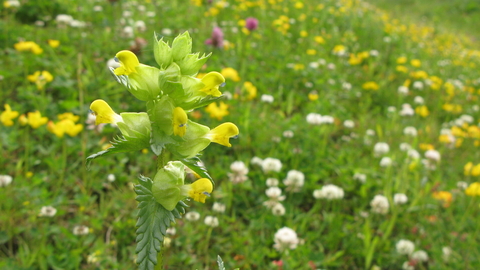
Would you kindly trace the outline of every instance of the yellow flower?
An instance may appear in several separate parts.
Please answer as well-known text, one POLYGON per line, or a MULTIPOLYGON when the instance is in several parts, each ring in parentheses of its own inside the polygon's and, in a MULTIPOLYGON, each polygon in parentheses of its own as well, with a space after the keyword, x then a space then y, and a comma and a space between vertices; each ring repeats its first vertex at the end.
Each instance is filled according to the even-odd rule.
POLYGON ((420 143, 419 146, 420 149, 424 151, 429 150, 433 150, 435 149, 433 145, 431 144, 424 143, 420 143))
POLYGON ((83 125, 81 124, 76 124, 70 119, 64 119, 55 124, 53 121, 49 121, 47 128, 50 132, 54 134, 58 137, 61 138, 63 137, 65 133, 72 137, 74 137, 78 135, 83 129, 83 125))
POLYGON ((424 105, 420 106, 419 106, 415 108, 415 110, 416 114, 417 114, 423 117, 427 117, 429 115, 429 111, 427 107, 424 105))
POLYGON ((363 89, 368 90, 375 90, 375 91, 379 89, 379 85, 375 82, 371 81, 364 83, 362 86, 363 89))
POLYGON ((228 67, 221 70, 221 76, 222 74, 224 78, 232 80, 235 82, 241 81, 238 73, 235 69, 228 67))
POLYGON ((225 116, 229 114, 228 109, 229 106, 223 102, 220 102, 220 106, 218 106, 216 102, 215 102, 208 105, 205 110, 210 114, 210 117, 220 120, 225 116))
POLYGON ((469 196, 480 196, 480 182, 473 182, 475 183, 471 183, 467 189, 465 190, 465 194, 469 196))
POLYGON ((472 168, 473 167, 473 163, 471 162, 467 162, 469 163, 465 164, 464 169, 464 175, 469 176, 472 168))
POLYGON ((414 67, 420 67, 421 65, 421 61, 417 59, 414 59, 410 61, 410 64, 414 67))
POLYGON ((42 90, 44 89, 46 84, 49 82, 53 81, 54 77, 49 72, 44 70, 45 71, 37 71, 33 74, 32 75, 28 75, 27 78, 30 82, 32 82, 36 84, 38 90, 42 90))
POLYGON ((308 99, 311 101, 313 101, 318 100, 319 96, 317 91, 311 91, 308 95, 308 99))
POLYGON ((112 108, 103 100, 99 99, 97 99, 91 103, 90 109, 96 117, 96 119, 95 124, 98 125, 102 123, 111 123, 115 124, 118 122, 123 122, 122 117, 114 112, 112 108))
POLYGON ((343 45, 336 45, 333 49, 333 51, 332 49, 333 54, 339 55, 343 55, 346 51, 346 47, 343 45))
POLYGON ((448 208, 453 200, 452 194, 450 192, 446 191, 435 191, 437 192, 433 192, 432 197, 435 199, 443 202, 443 206, 448 208))
POLYGON ((56 48, 60 45, 60 41, 56 40, 48 39, 47 41, 50 47, 55 48, 56 48))
POLYGON ((119 61, 121 66, 115 69, 114 71, 115 75, 129 75, 137 72, 136 69, 140 64, 138 59, 134 53, 130 51, 126 50, 125 50, 118 52, 115 57, 115 59, 119 61))
POLYGON ((306 51, 307 55, 316 55, 317 51, 314 49, 309 49, 306 51))
POLYGON ((325 39, 321 36, 315 36, 314 39, 315 42, 319 44, 323 44, 325 43, 325 39))
POLYGON ((253 100, 257 95, 257 89, 251 82, 247 81, 245 82, 244 83, 244 87, 248 93, 248 95, 247 99, 249 100, 253 100))
POLYGON ((216 72, 211 72, 202 77, 201 82, 205 85, 200 91, 212 96, 217 97, 221 96, 223 94, 219 91, 219 87, 223 85, 225 82, 225 78, 220 73, 216 72))
POLYGON ((73 121, 73 122, 77 122, 80 118, 80 116, 76 115, 74 115, 74 114, 70 112, 68 112, 61 114, 57 115, 58 119, 60 120, 69 119, 73 121))
POLYGON ((40 112, 38 111, 34 111, 36 112, 29 112, 27 115, 27 122, 31 127, 35 129, 47 123, 48 122, 48 118, 46 117, 42 117, 40 112))
POLYGON ((192 198, 194 200, 198 202, 205 203, 206 198, 209 197, 213 190, 213 185, 211 181, 206 178, 202 178, 189 185, 184 185, 188 187, 189 187, 188 196, 192 198))
POLYGON ((308 36, 308 32, 304 30, 300 31, 300 36, 303 37, 307 37, 308 36))
POLYGON ((304 6, 305 5, 301 2, 299 1, 295 3, 294 7, 297 9, 302 9, 304 6))
POLYGON ((21 126, 24 126, 28 124, 28 120, 26 116, 24 115, 26 114, 21 114, 23 115, 20 115, 19 119, 18 119, 21 126))
POLYGON ((220 125, 213 129, 208 133, 206 137, 211 140, 211 141, 225 146, 230 147, 232 146, 229 141, 230 138, 238 135, 239 131, 238 127, 234 124, 230 122, 227 122, 220 125))
POLYGON ((14 45, 15 50, 22 52, 23 51, 29 51, 37 55, 41 54, 43 52, 43 48, 42 50, 39 45, 32 41, 22 41, 15 44, 14 45))
POLYGON ((350 54, 349 60, 349 64, 352 65, 356 65, 361 64, 361 63, 363 59, 354 54, 350 54))
POLYGON ((20 114, 16 111, 12 111, 10 105, 6 104, 4 106, 5 110, 0 115, 0 120, 4 126, 13 126, 14 123, 13 123, 12 119, 15 119, 20 114))
POLYGON ((407 58, 404 56, 397 58, 397 64, 405 64, 407 62, 407 58))
POLYGON ((181 137, 185 136, 187 127, 187 123, 188 119, 187 115, 184 110, 180 107, 176 107, 173 111, 173 134, 181 137))
POLYGON ((408 72, 408 68, 402 65, 398 65, 396 68, 396 71, 404 73, 407 73, 408 72))
POLYGON ((426 79, 428 78, 428 74, 424 71, 415 71, 410 74, 413 78, 418 79, 426 79))

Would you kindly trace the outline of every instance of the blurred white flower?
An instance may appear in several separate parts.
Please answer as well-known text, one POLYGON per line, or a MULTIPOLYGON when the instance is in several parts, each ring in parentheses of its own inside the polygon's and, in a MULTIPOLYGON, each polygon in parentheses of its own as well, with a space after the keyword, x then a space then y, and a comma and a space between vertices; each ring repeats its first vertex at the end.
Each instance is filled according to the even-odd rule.
POLYGON ((463 181, 459 181, 458 183, 457 181, 457 188, 461 189, 459 190, 464 190, 468 187, 468 183, 463 181))
POLYGON ((0 187, 4 187, 10 185, 13 179, 12 176, 6 175, 0 175, 0 187))
POLYGON ((409 240, 401 239, 396 244, 396 250, 399 254, 404 255, 411 255, 415 248, 415 246, 413 242, 409 240))
POLYGON ((135 25, 135 29, 140 32, 145 32, 147 28, 145 22, 141 20, 137 21, 136 20, 134 27, 135 25))
POLYGON ((299 240, 295 231, 287 227, 283 227, 276 232, 274 236, 274 243, 275 241, 274 247, 277 251, 281 252, 286 250, 289 249, 294 249, 298 246, 299 242, 299 240))
POLYGON ((460 120, 461 119, 466 122, 470 124, 474 122, 474 118, 473 117, 469 115, 464 114, 460 116, 460 120))
POLYGON ((423 97, 419 96, 416 96, 414 99, 414 103, 417 104, 421 105, 424 104, 424 101, 423 97))
POLYGON ((407 135, 411 136, 416 137, 418 133, 417 134, 417 130, 416 128, 412 126, 407 126, 409 127, 405 127, 403 131, 404 134, 407 135))
POLYGON ((163 28, 161 32, 161 34, 165 36, 169 36, 172 35, 173 31, 171 29, 167 28, 163 28))
POLYGON ((107 179, 109 182, 114 182, 116 179, 115 175, 113 174, 108 174, 107 179))
POLYGON ((57 213, 57 209, 51 206, 43 206, 40 210, 39 216, 42 217, 53 217, 57 213))
POLYGON ((103 7, 99 5, 97 5, 93 7, 93 11, 95 12, 99 12, 103 11, 103 7))
POLYGON ((408 202, 408 197, 404 194, 400 193, 396 193, 393 198, 394 204, 398 205, 405 204, 408 202))
POLYGON ((420 81, 415 81, 413 84, 413 88, 415 89, 422 90, 424 87, 423 83, 420 81))
POLYGON ((423 250, 420 250, 413 252, 410 256, 411 259, 417 261, 421 262, 425 262, 428 261, 428 254, 423 250))
POLYGON ((389 210, 389 204, 388 200, 385 196, 381 195, 375 195, 375 196, 371 202, 370 203, 371 208, 372 206, 372 211, 375 213, 383 214, 387 214, 389 210))
POLYGON ((354 121, 350 120, 345 120, 343 123, 344 127, 349 128, 354 128, 355 126, 355 125, 354 121))
POLYGON ((274 101, 274 97, 271 95, 262 94, 261 99, 262 102, 269 103, 273 103, 274 101))
POLYGON ((439 162, 441 158, 441 156, 439 152, 435 150, 427 150, 425 153, 425 157, 429 160, 437 162, 439 162))
POLYGON ((347 82, 343 82, 342 85, 342 89, 347 91, 351 90, 352 86, 351 84, 347 82))
POLYGON ((266 185, 269 187, 274 187, 278 186, 279 182, 279 180, 275 178, 268 178, 266 181, 266 185))
POLYGON ((255 156, 250 160, 252 161, 250 161, 252 165, 262 166, 263 162, 264 161, 260 158, 255 156))
POLYGON ((327 65, 327 69, 332 70, 334 70, 336 67, 334 63, 330 63, 327 65))
POLYGON ((402 270, 415 270, 415 267, 409 262, 411 261, 405 261, 402 265, 402 270))
POLYGON ((376 132, 375 131, 371 129, 367 129, 365 133, 366 133, 367 136, 375 136, 376 132))
POLYGON ((173 227, 171 227, 166 230, 166 234, 171 235, 172 235, 172 236, 176 234, 176 229, 173 227))
POLYGON ((64 14, 60 14, 56 16, 55 20, 59 26, 64 26, 68 25, 73 21, 73 17, 69 15, 64 14))
POLYGON ((269 187, 265 192, 267 196, 268 196, 270 200, 275 201, 281 201, 285 200, 285 196, 280 195, 283 193, 279 187, 269 187))
POLYGON ((358 181, 362 183, 365 183, 367 178, 366 174, 359 173, 355 173, 353 176, 353 179, 358 181))
POLYGON ((275 172, 280 172, 282 165, 281 161, 278 159, 267 157, 269 158, 264 159, 261 166, 264 173, 275 172))
POLYGON ((163 243, 163 247, 168 248, 171 246, 172 239, 169 237, 164 237, 163 243))
POLYGON ((290 170, 287 174, 286 180, 284 178, 283 183, 287 186, 286 191, 298 192, 300 191, 304 184, 305 177, 303 173, 299 171, 295 170, 290 170))
POLYGON ((373 152, 374 150, 374 156, 379 157, 383 155, 388 153, 390 150, 389 145, 387 143, 383 142, 379 142, 375 144, 374 147, 373 152))
POLYGON ((213 212, 224 213, 226 209, 226 205, 221 203, 215 202, 212 207, 213 212))
POLYGON ((370 56, 375 57, 377 57, 379 54, 380 53, 376 50, 372 50, 369 52, 370 56))
POLYGON ((279 203, 279 202, 275 204, 271 209, 273 215, 278 216, 283 216, 285 214, 286 210, 284 206, 282 206, 284 205, 283 204, 279 203))
POLYGON ((190 211, 185 214, 185 219, 189 221, 196 221, 200 219, 200 213, 194 211, 190 211))
POLYGON ((292 138, 294 135, 293 131, 289 130, 287 130, 283 132, 283 136, 286 138, 292 138))
POLYGON ((408 87, 401 85, 403 86, 398 87, 398 90, 397 90, 399 94, 406 95, 408 95, 409 91, 408 87))
POLYGON ((73 234, 76 235, 87 235, 89 232, 89 228, 86 226, 82 225, 78 225, 73 228, 73 234))
POLYGON ((411 149, 411 145, 407 143, 403 142, 404 143, 400 143, 399 147, 401 151, 407 151, 411 149))
POLYGON ((382 167, 388 167, 392 165, 392 159, 389 157, 383 157, 380 161, 379 165, 382 167))
POLYGON ((402 106, 402 110, 400 111, 400 115, 403 116, 413 116, 415 113, 414 109, 412 108, 410 104, 403 104, 402 106))
POLYGON ((418 159, 420 158, 420 154, 417 150, 413 149, 411 149, 407 151, 407 156, 412 159, 418 159))
POLYGON ((133 27, 129 26, 125 26, 122 31, 122 36, 126 38, 133 38, 134 36, 134 31, 133 27))
POLYGON ((249 171, 244 162, 240 161, 236 161, 231 164, 230 168, 232 171, 232 173, 228 173, 229 178, 232 183, 236 184, 245 182, 248 178, 247 175, 249 171))
POLYGON ((309 65, 309 67, 313 69, 316 69, 321 65, 317 62, 310 62, 309 65))
POLYGON ((213 227, 217 227, 219 224, 218 218, 213 216, 206 216, 204 220, 204 223, 208 226, 213 227))
POLYGON ((342 199, 344 196, 344 190, 341 188, 335 185, 331 184, 326 184, 328 185, 325 185, 320 189, 314 191, 313 194, 314 198, 318 199, 322 199, 333 200, 342 199))
POLYGON ((322 124, 322 116, 320 114, 314 113, 309 113, 306 118, 307 123, 314 125, 318 125, 322 124))
POLYGON ((447 261, 449 260, 451 255, 453 252, 453 251, 450 247, 446 246, 445 246, 443 247, 442 248, 442 256, 443 260, 447 261))

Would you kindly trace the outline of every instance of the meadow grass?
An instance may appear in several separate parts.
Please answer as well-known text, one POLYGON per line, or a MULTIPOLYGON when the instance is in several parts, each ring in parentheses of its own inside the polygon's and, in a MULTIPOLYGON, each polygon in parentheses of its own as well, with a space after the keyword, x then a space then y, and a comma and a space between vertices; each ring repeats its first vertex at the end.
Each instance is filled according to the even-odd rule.
MULTIPOLYGON (((5 5, 1 8, 0 63, 0 100, 18 115, 4 107, 1 126, 0 185, 0 269, 135 269, 135 230, 137 206, 133 189, 140 174, 152 178, 156 172, 156 157, 148 150, 99 158, 86 165, 86 157, 110 146, 109 142, 121 134, 116 127, 108 125, 101 130, 87 123, 90 102, 102 97, 118 112, 145 112, 145 106, 114 80, 106 64, 118 51, 128 49, 136 53, 141 63, 156 66, 152 46, 154 34, 171 42, 175 36, 186 31, 193 37, 193 52, 213 53, 201 72, 222 71, 227 84, 221 89, 228 112, 220 108, 200 109, 189 113, 189 117, 209 126, 231 121, 239 126, 240 134, 231 148, 213 144, 200 156, 216 184, 212 196, 205 204, 189 201, 186 218, 178 220, 165 243, 164 264, 169 269, 217 269, 217 255, 221 256, 228 269, 480 269, 479 227, 480 163, 477 148, 480 144, 478 95, 480 91, 478 69, 480 54, 467 36, 414 21, 402 21, 366 2, 357 0, 297 1, 151 1, 50 1, 51 5, 24 0, 19 7, 5 5), (220 48, 206 44, 214 26, 221 27, 225 42, 220 48), (72 120, 71 135, 52 132, 63 117, 72 120), (244 25, 248 16, 259 20, 258 28, 248 31, 244 25), (36 111, 53 124, 28 114, 36 111), (45 69, 53 79, 47 75, 27 77, 45 69), (15 45, 22 41, 33 41, 37 46, 30 44, 15 45), (62 17, 57 14, 70 14, 74 19, 62 17), (60 115, 70 112, 79 117, 60 115), (73 132, 81 123, 84 129, 73 132)), ((465 29, 466 34, 474 33, 474 27, 465 29)))

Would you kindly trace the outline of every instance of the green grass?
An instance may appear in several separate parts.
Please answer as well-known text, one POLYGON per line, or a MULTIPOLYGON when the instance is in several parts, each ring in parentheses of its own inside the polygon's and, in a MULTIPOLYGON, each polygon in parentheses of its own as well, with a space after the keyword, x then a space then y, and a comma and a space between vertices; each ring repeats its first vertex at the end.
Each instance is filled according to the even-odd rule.
MULTIPOLYGON (((401 238, 413 241, 417 250, 426 250, 429 260, 415 265, 415 269, 480 269, 479 230, 479 197, 466 195, 457 182, 469 184, 479 181, 476 171, 464 173, 464 166, 469 162, 480 164, 478 125, 479 51, 456 34, 477 36, 476 26, 461 27, 462 23, 478 20, 475 5, 457 1, 459 9, 415 3, 411 8, 401 9, 392 4, 384 6, 394 13, 386 17, 384 12, 361 1, 303 1, 303 8, 292 1, 231 1, 214 16, 205 16, 212 6, 176 1, 137 1, 146 11, 128 1, 91 1, 58 1, 61 11, 87 23, 85 28, 61 27, 54 21, 56 9, 43 6, 31 7, 46 24, 42 28, 22 19, 15 10, 0 9, 0 64, 0 105, 8 104, 22 115, 37 110, 56 123, 58 114, 70 112, 80 116, 78 123, 85 124, 91 101, 105 99, 117 113, 146 111, 145 105, 114 80, 105 63, 119 51, 130 48, 134 38, 143 38, 148 44, 135 51, 141 63, 156 66, 152 45, 154 32, 171 42, 175 36, 188 30, 193 39, 193 52, 214 52, 201 72, 219 71, 228 66, 238 71, 241 81, 227 80, 221 91, 231 93, 234 98, 222 100, 229 106, 229 114, 221 120, 212 118, 203 107, 188 115, 190 119, 211 127, 233 121, 241 132, 231 148, 212 143, 201 157, 216 184, 211 198, 204 204, 188 200, 189 210, 201 213, 198 221, 178 220, 169 247, 164 250, 164 264, 170 269, 217 269, 217 255, 221 256, 227 269, 280 269, 272 262, 282 260, 284 269, 400 269, 409 257, 398 253, 395 246, 401 238), (284 196, 285 215, 275 215, 264 206, 267 178, 277 178, 284 196), (280 252, 274 248, 274 234, 284 226, 293 229, 301 240, 296 249, 280 252), (331 183, 343 189, 344 197, 339 200, 314 199, 313 192, 331 183), (223 29, 225 38, 233 45, 229 48, 214 48, 204 44, 216 24, 223 29), (235 161, 243 161, 249 169, 247 182, 234 184, 229 180, 230 166, 235 161), (290 192, 283 181, 291 169, 305 174, 305 184, 296 192, 290 192), (266 173, 252 162, 253 157, 280 159, 283 166, 280 171, 266 173), (48 70, 55 78, 41 91, 26 77, 40 70, 48 70), (392 166, 383 168, 373 150, 377 142, 388 142, 391 151, 383 155, 393 160, 392 166), (417 96, 422 97, 429 114, 406 116, 400 114, 404 103, 421 110, 415 102, 417 96), (375 195, 385 195, 390 204, 387 214, 374 213, 370 204, 375 195), (34 41, 44 50, 40 55, 15 50, 14 45, 21 40, 34 41), (429 146, 441 153, 441 160, 430 170, 422 161, 429 146), (243 32, 238 20, 256 16, 260 27, 248 35, 243 32), (305 120, 310 113, 333 116, 332 124, 312 125, 305 120), (134 30, 134 37, 125 36, 124 27, 143 20, 148 28, 143 32, 134 30), (401 143, 407 143, 421 155, 417 161, 400 149, 401 143), (257 87, 258 95, 249 101, 244 85, 247 80, 257 87), (432 196, 438 191, 450 192, 452 200, 448 205, 432 196), (357 65, 349 63, 350 54, 359 55, 362 51, 371 53, 357 65), (392 199, 396 193, 406 193, 409 202, 396 206, 392 199), (220 226, 213 228, 203 223, 206 216, 217 216, 220 226), (408 125, 417 128, 418 136, 406 136, 403 131, 408 125), (337 45, 345 45, 347 52, 344 56, 331 53, 337 45), (449 129, 454 143, 444 143, 439 139, 449 129), (368 81, 379 85, 379 90, 366 90, 361 87, 368 81), (225 213, 212 210, 213 202, 225 204, 225 213), (365 184, 353 179, 356 172, 368 176, 365 184), (274 103, 261 102, 261 94, 273 95, 274 103), (429 14, 432 19, 419 21, 414 12, 429 14), (404 84, 409 86, 408 95, 398 94, 398 88, 404 84), (471 116, 472 123, 458 123, 463 114, 471 116), (60 47, 48 46, 47 39, 60 40, 60 47), (450 16, 448 12, 465 13, 470 10, 470 16, 450 16), (443 247, 451 247, 452 253, 445 259, 443 247), (312 90, 318 93, 318 100, 308 99, 312 90), (342 124, 351 119, 355 125, 350 129, 342 124), (325 44, 316 43, 315 36, 323 36, 325 44), (421 67, 411 65, 413 58, 421 61, 421 67), (405 73, 396 70, 400 64, 409 70, 405 73), (293 131, 293 138, 282 135, 286 130, 293 131), (427 78, 417 77, 418 71, 427 72, 427 78), (400 57, 408 58, 405 64, 396 63, 400 57), (424 84, 422 89, 413 88, 415 82, 424 84), (102 6, 102 12, 94 12, 94 6, 102 6), (428 85, 440 78, 440 85, 428 85)), ((109 125, 101 132, 85 129, 75 137, 56 138, 44 125, 36 129, 22 125, 17 116, 12 127, 0 124, 0 175, 12 175, 13 183, 0 189, 0 269, 135 269, 135 239, 137 204, 132 186, 138 183, 138 174, 153 178, 156 172, 156 158, 151 151, 124 153, 98 158, 86 167, 85 157, 100 151, 121 132, 109 125), (39 217, 41 207, 50 205, 58 209, 54 217, 39 217), (80 224, 90 229, 87 235, 75 235, 73 231, 80 224), (108 181, 108 174, 115 174, 115 182, 108 181)))

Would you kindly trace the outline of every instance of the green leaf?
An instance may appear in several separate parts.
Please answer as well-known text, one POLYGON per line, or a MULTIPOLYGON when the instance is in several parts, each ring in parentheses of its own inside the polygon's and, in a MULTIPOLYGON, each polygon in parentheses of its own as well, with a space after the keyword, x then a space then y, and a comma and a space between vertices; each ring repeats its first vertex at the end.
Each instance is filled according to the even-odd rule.
POLYGON ((164 42, 163 39, 157 40, 155 37, 154 48, 154 57, 158 65, 162 68, 169 66, 172 62, 173 61, 172 56, 172 50, 168 44, 168 43, 164 42))
POLYGON ((205 106, 222 98, 223 96, 218 97, 208 96, 198 101, 193 102, 189 102, 181 105, 182 108, 187 111, 195 109, 201 107, 205 106))
POLYGON ((86 158, 87 164, 92 160, 98 157, 116 153, 138 151, 149 147, 150 145, 148 138, 144 137, 133 137, 126 136, 114 138, 113 142, 111 142, 112 146, 105 150, 91 155, 86 158))
POLYGON ((175 38, 172 44, 172 56, 174 61, 178 61, 184 58, 186 55, 191 53, 192 47, 192 40, 188 32, 189 31, 187 31, 175 38))
POLYGON ((213 180, 209 174, 206 168, 199 157, 201 155, 196 156, 192 158, 183 159, 179 160, 186 166, 199 175, 203 178, 207 178, 212 181, 213 184, 215 184, 213 180))
POLYGON ((185 57, 177 62, 177 63, 181 70, 181 74, 184 75, 188 75, 195 76, 211 55, 211 53, 207 55, 203 54, 202 56, 199 56, 199 52, 194 54, 189 54, 185 57))
POLYGON ((135 191, 137 195, 136 199, 139 203, 138 221, 136 225, 137 229, 136 231, 137 235, 136 239, 137 245, 135 252, 138 254, 137 258, 138 270, 154 270, 156 264, 158 263, 157 258, 157 253, 161 251, 163 241, 166 234, 166 229, 173 223, 175 223, 175 218, 179 218, 181 214, 185 213, 185 207, 187 207, 182 201, 177 204, 176 208, 171 211, 167 210, 154 199, 152 192, 152 180, 143 176, 139 176, 139 184, 135 186, 135 191))

